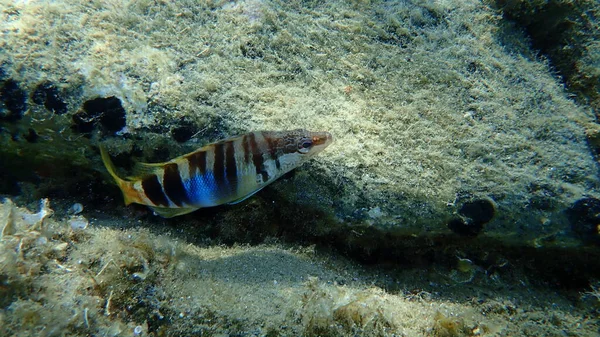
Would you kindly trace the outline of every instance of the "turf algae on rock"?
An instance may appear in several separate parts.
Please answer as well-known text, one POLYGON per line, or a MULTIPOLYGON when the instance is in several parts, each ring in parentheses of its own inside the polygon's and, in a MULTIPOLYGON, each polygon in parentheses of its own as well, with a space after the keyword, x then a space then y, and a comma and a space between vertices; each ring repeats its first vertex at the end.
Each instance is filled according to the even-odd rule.
MULTIPOLYGON (((371 4, 335 2, 328 6, 304 7, 277 1, 244 1, 234 5, 130 2, 123 11, 103 3, 91 8, 69 0, 42 4, 23 2, 3 6, 5 42, 1 63, 6 76, 2 83, 15 83, 37 102, 25 118, 3 135, 2 157, 19 153, 44 160, 40 150, 54 158, 56 170, 45 177, 43 184, 61 183, 63 173, 71 171, 88 172, 97 168, 100 160, 93 147, 100 142, 109 144, 112 153, 129 155, 135 148, 142 149, 141 162, 156 148, 166 148, 173 154, 181 154, 221 138, 253 130, 306 128, 328 130, 338 139, 327 157, 305 168, 317 173, 295 179, 296 185, 322 186, 320 194, 307 189, 292 191, 292 184, 273 184, 280 196, 321 208, 335 223, 321 223, 326 228, 309 228, 310 233, 328 233, 328 227, 344 226, 359 231, 371 226, 383 235, 447 234, 446 222, 458 207, 449 205, 462 193, 492 197, 497 204, 499 217, 483 233, 501 242, 526 244, 544 233, 557 232, 569 226, 560 213, 598 184, 595 165, 586 144, 586 126, 593 122, 589 110, 573 105, 543 62, 509 54, 498 39, 499 18, 494 9, 473 1, 418 4, 377 2, 371 4), (543 186, 550 191, 544 204, 530 202, 529 186, 543 186), (64 113, 63 105, 52 105, 60 83, 61 101, 74 108, 64 113), (372 209, 379 209, 377 218, 367 214, 372 209), (13 140, 15 135, 23 135, 24 143, 13 140), (159 126, 164 132, 149 132, 159 126), (55 57, 57 50, 69 50, 55 57)), ((75 179, 88 179, 85 173, 75 179)))

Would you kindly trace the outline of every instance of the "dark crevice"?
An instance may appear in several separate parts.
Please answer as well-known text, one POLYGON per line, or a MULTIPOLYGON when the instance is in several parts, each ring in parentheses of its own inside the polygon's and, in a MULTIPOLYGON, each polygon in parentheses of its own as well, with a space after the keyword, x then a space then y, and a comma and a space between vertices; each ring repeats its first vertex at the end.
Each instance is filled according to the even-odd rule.
POLYGON ((27 109, 27 96, 25 90, 21 88, 17 82, 11 79, 9 79, 4 81, 0 82, 0 121, 16 122, 22 118, 27 109))

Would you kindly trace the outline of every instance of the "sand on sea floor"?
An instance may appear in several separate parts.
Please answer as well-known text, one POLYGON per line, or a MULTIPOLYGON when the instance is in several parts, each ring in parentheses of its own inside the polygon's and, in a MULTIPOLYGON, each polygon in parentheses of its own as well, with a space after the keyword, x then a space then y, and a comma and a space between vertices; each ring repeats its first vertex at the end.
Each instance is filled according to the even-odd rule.
MULTIPOLYGON (((72 223, 75 216, 54 215, 47 202, 35 213, 16 206, 9 200, 0 204, 0 219, 3 229, 0 245, 0 274, 2 278, 0 318, 1 335, 22 336, 47 335, 132 335, 135 329, 144 336, 208 335, 269 336, 533 336, 551 335, 594 336, 600 327, 596 311, 600 303, 593 297, 542 286, 533 279, 529 279, 524 266, 512 266, 489 274, 470 261, 450 266, 431 265, 420 268, 396 266, 361 266, 334 251, 317 249, 313 246, 290 245, 273 242, 253 246, 190 242, 195 240, 194 228, 159 228, 151 220, 131 222, 108 215, 84 228, 72 223)), ((77 215, 77 221, 86 221, 85 216, 77 215)))

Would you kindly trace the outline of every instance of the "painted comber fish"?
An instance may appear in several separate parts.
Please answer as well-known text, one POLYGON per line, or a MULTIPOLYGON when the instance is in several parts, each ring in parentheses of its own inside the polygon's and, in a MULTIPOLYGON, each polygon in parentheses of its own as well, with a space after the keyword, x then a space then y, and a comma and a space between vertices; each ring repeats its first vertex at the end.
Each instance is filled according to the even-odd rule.
POLYGON ((311 132, 299 129, 290 131, 270 131, 254 132, 220 141, 203 147, 193 152, 162 163, 138 163, 134 168, 134 175, 123 179, 118 175, 107 151, 101 146, 102 159, 108 171, 122 191, 126 205, 136 203, 148 206, 161 216, 168 218, 189 213, 201 208, 227 204, 236 204, 248 198, 286 173, 297 167, 328 146, 333 141, 330 132, 311 132))

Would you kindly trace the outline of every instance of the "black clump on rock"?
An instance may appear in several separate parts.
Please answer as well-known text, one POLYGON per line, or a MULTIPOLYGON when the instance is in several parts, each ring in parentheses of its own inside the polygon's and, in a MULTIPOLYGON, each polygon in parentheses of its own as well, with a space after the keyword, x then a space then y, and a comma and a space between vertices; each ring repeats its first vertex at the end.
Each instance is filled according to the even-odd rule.
POLYGON ((172 158, 171 152, 167 146, 158 146, 153 149, 151 156, 149 157, 150 162, 163 162, 171 160, 172 158))
POLYGON ((113 96, 106 98, 98 98, 84 102, 84 110, 93 115, 100 115, 100 123, 108 132, 116 132, 124 128, 126 124, 126 113, 119 99, 113 96))
POLYGON ((28 131, 28 133, 23 135, 23 137, 26 141, 30 143, 36 143, 39 137, 37 133, 33 128, 29 128, 28 131))
POLYGON ((92 132, 97 121, 96 118, 85 111, 80 111, 72 116, 73 125, 71 126, 72 130, 79 133, 88 134, 92 132))
POLYGON ((464 203, 458 213, 461 216, 451 220, 448 224, 448 228, 457 234, 465 236, 477 236, 483 229, 485 224, 492 220, 496 212, 496 208, 494 202, 488 199, 479 199, 464 203))
POLYGON ((600 243, 600 200, 590 197, 586 197, 576 201, 571 207, 565 211, 571 225, 571 229, 580 236, 583 241, 600 243))
POLYGON ((18 83, 11 79, 9 79, 0 83, 0 121, 14 122, 21 119, 27 109, 27 96, 25 91, 19 87, 18 83))
POLYGON ((40 105, 44 105, 47 110, 51 111, 56 114, 61 115, 67 113, 67 104, 63 101, 57 88, 55 85, 49 82, 43 82, 38 85, 34 91, 32 97, 33 102, 40 105))
POLYGON ((73 124, 72 128, 77 132, 84 133, 91 133, 96 125, 100 124, 104 130, 110 133, 114 133, 124 128, 126 124, 126 112, 118 98, 112 96, 105 98, 96 98, 85 102, 81 111, 73 115, 73 124))
POLYGON ((484 224, 471 221, 471 220, 460 217, 458 218, 451 219, 447 226, 450 230, 459 235, 472 237, 476 236, 483 230, 484 224))

